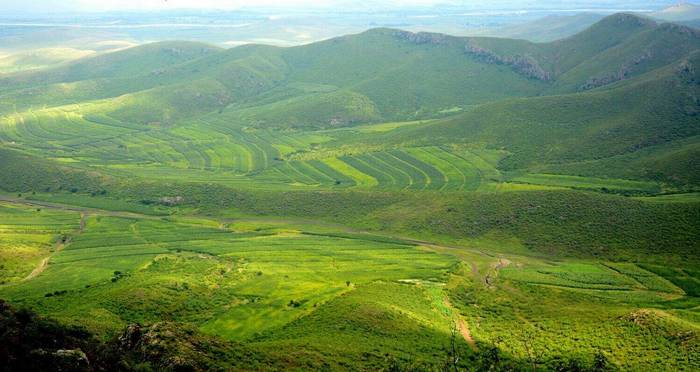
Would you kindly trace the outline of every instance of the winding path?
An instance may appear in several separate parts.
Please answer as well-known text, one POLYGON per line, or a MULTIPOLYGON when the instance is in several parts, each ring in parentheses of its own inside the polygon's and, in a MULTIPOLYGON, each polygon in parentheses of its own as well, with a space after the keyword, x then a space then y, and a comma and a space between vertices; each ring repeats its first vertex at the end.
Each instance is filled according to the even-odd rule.
POLYGON ((468 325, 466 321, 461 315, 458 310, 453 307, 447 296, 445 296, 443 302, 444 305, 450 310, 453 315, 458 329, 460 333, 464 339, 473 351, 478 351, 477 346, 470 332, 468 325))
POLYGON ((86 224, 86 220, 87 216, 85 213, 81 213, 79 225, 79 228, 72 233, 65 236, 65 238, 60 240, 55 244, 53 252, 47 257, 41 260, 37 267, 26 277, 21 281, 27 281, 32 279, 38 276, 45 271, 52 256, 62 251, 71 241, 72 237, 76 236, 80 234, 84 231, 86 224))

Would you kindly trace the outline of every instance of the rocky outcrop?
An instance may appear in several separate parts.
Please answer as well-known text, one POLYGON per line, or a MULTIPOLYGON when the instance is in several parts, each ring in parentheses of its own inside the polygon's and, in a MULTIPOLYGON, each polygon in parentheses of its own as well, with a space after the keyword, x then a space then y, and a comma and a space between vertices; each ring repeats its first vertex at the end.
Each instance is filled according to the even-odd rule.
POLYGON ((414 33, 406 31, 395 31, 393 35, 397 38, 414 44, 426 44, 439 45, 447 43, 447 36, 442 34, 425 32, 414 33))
POLYGON ((491 64, 505 65, 510 67, 517 73, 530 78, 543 81, 550 81, 552 78, 551 74, 545 71, 533 57, 525 55, 501 56, 493 51, 486 49, 474 44, 467 44, 465 47, 465 53, 471 56, 481 62, 491 64))
POLYGON ((648 50, 642 54, 623 64, 618 71, 612 74, 603 76, 593 77, 586 81, 583 85, 579 87, 579 91, 583 91, 592 89, 614 83, 618 81, 625 80, 631 77, 636 67, 644 62, 653 58, 653 53, 648 50))
POLYGON ((117 339, 117 346, 124 355, 138 355, 139 358, 160 370, 208 370, 215 362, 212 358, 216 353, 215 351, 224 349, 214 341, 204 337, 197 337, 197 332, 182 325, 168 322, 159 322, 146 327, 136 324, 129 325, 117 339))

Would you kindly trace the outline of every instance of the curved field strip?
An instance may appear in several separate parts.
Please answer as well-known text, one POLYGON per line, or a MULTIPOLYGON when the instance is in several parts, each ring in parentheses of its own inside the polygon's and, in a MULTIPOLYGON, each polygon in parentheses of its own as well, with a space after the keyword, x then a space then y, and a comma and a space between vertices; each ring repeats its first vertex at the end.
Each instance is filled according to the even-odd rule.
POLYGON ((293 162, 285 162, 285 163, 269 169, 260 174, 263 176, 258 178, 267 180, 270 182, 283 182, 292 184, 295 183, 309 185, 319 185, 318 181, 300 171, 291 164, 293 162), (280 178, 275 176, 280 174, 280 178))
POLYGON ((303 143, 283 133, 277 133, 270 131, 261 132, 258 136, 261 140, 265 141, 273 145, 281 145, 295 149, 300 149, 305 147, 303 143))
POLYGON ((458 168, 451 163, 430 152, 427 147, 422 147, 418 148, 409 148, 404 150, 412 156, 420 160, 425 163, 430 164, 441 172, 445 181, 440 190, 450 191, 455 190, 461 190, 465 184, 467 179, 465 174, 458 168))
POLYGON ((220 149, 220 151, 227 153, 230 160, 234 165, 235 169, 236 169, 242 172, 248 172, 254 168, 253 162, 250 151, 244 145, 230 141, 228 138, 229 142, 224 143, 220 149))
POLYGON ((379 184, 377 179, 369 175, 362 172, 358 169, 353 167, 349 164, 337 158, 326 158, 328 159, 319 160, 323 163, 339 173, 344 175, 349 178, 353 180, 357 186, 366 187, 373 187, 379 184))
POLYGON ((241 171, 251 172, 252 171, 266 168, 267 160, 266 162, 267 156, 263 150, 246 138, 246 136, 241 132, 233 128, 222 125, 217 125, 201 120, 200 121, 203 127, 205 127, 211 131, 225 137, 230 141, 238 145, 245 150, 248 156, 244 156, 247 160, 247 168, 241 171))
POLYGON ((201 147, 191 142, 186 142, 187 148, 190 154, 196 154, 197 158, 202 160, 201 161, 199 166, 193 166, 190 168, 207 169, 211 169, 211 159, 207 155, 201 148, 201 147))
POLYGON ((32 146, 33 147, 51 150, 57 147, 51 143, 51 136, 36 125, 36 119, 23 120, 23 124, 14 127, 18 142, 23 142, 32 146))
MULTIPOLYGON (((71 137, 70 146, 78 146, 86 142, 93 142, 103 140, 109 140, 113 138, 127 134, 134 133, 140 131, 134 129, 119 127, 114 127, 92 122, 86 120, 79 114, 67 112, 58 112, 51 116, 56 122, 61 124, 61 131, 65 133, 69 131, 67 134, 71 137)), ((47 114, 51 114, 49 111, 47 114)))
POLYGON ((2 131, 2 126, 0 126, 0 142, 8 142, 8 143, 13 141, 13 138, 7 133, 3 130, 2 131))
POLYGON ((310 181, 308 182, 304 182, 309 184, 314 185, 322 184, 323 182, 318 179, 319 176, 317 172, 313 172, 309 169, 301 162, 295 161, 287 162, 288 167, 297 173, 301 178, 310 181))
POLYGON ((390 174, 394 179, 396 184, 400 186, 403 189, 422 188, 424 185, 424 180, 420 179, 418 175, 410 169, 406 169, 399 161, 398 165, 396 159, 387 153, 380 153, 362 154, 363 159, 372 164, 373 166, 378 167, 383 171, 390 174))
POLYGON ((389 153, 397 158, 402 160, 421 172, 427 178, 426 187, 427 189, 441 190, 447 182, 447 178, 443 172, 429 164, 422 161, 403 150, 391 150, 389 153))
POLYGON ((249 171, 252 171, 258 169, 264 169, 268 167, 268 157, 263 149, 240 132, 232 132, 230 135, 234 136, 233 139, 239 141, 245 145, 251 155, 250 158, 251 159, 249 171))
POLYGON ((342 161, 364 173, 369 175, 378 181, 378 186, 383 187, 397 187, 396 182, 394 178, 389 174, 378 169, 374 166, 369 165, 367 162, 362 160, 358 157, 345 156, 340 158, 342 161))
POLYGON ((451 164, 458 169, 464 174, 466 181, 462 189, 466 191, 475 191, 481 184, 483 176, 481 170, 465 159, 450 152, 440 147, 431 148, 431 153, 436 156, 451 164))
POLYGON ((460 157, 464 159, 478 169, 481 175, 482 179, 495 178, 500 176, 500 172, 495 168, 495 166, 486 160, 476 152, 472 151, 462 150, 464 151, 452 151, 455 155, 460 157))
POLYGON ((43 114, 41 119, 36 114, 32 113, 34 116, 37 129, 42 131, 47 135, 44 137, 54 139, 58 141, 65 141, 69 140, 74 139, 74 135, 67 132, 72 128, 64 124, 69 123, 73 124, 72 120, 66 116, 63 124, 57 124, 62 120, 57 120, 53 117, 48 117, 48 114, 43 114))
POLYGON ((348 176, 338 171, 330 166, 326 163, 320 160, 310 160, 305 162, 317 170, 325 175, 332 180, 334 185, 343 186, 353 186, 357 184, 355 180, 348 176))
MULTIPOLYGON (((161 131, 155 131, 151 132, 147 132, 145 135, 150 137, 159 139, 164 148, 173 148, 182 158, 186 160, 188 168, 203 169, 207 167, 207 164, 210 164, 211 160, 204 152, 201 146, 191 140, 169 132, 161 131)), ((158 150, 158 147, 153 150, 158 150)))
POLYGON ((211 147, 206 147, 202 149, 202 151, 210 160, 210 165, 211 169, 221 169, 223 168, 222 163, 222 161, 218 153, 211 147))
POLYGON ((214 129, 219 131, 223 134, 230 138, 232 141, 240 143, 246 147, 250 154, 250 166, 248 171, 267 168, 269 163, 268 155, 265 150, 252 140, 245 134, 241 131, 231 128, 217 128, 214 129))
POLYGON ((203 169, 211 168, 211 160, 196 141, 190 139, 171 132, 158 131, 156 135, 161 136, 165 142, 171 146, 177 146, 177 150, 183 155, 189 164, 188 168, 203 169))
POLYGON ((126 153, 134 159, 141 161, 146 161, 155 163, 168 164, 175 162, 187 160, 183 151, 178 147, 180 143, 159 138, 155 133, 146 132, 142 132, 131 137, 125 146, 126 153))
POLYGON ((265 161, 263 167, 266 168, 273 165, 273 159, 279 159, 281 155, 279 150, 276 148, 269 142, 261 138, 257 134, 251 133, 246 133, 247 138, 250 142, 255 144, 263 152, 265 161))
MULTIPOLYGON (((392 179, 394 184, 400 188, 405 189, 414 186, 414 180, 410 173, 403 169, 400 164, 395 163, 396 160, 384 153, 369 153, 358 156, 359 159, 363 161, 368 165, 389 175, 392 179)), ((421 183, 416 183, 417 188, 421 186, 421 183)))
POLYGON ((171 164, 184 163, 187 159, 184 152, 184 149, 178 147, 181 143, 170 140, 166 137, 162 137, 156 132, 149 131, 140 133, 138 136, 140 148, 149 158, 158 163, 165 164, 171 164))
POLYGON ((415 181, 414 184, 409 186, 408 188, 414 190, 423 190, 429 187, 431 183, 431 180, 429 176, 419 168, 408 162, 404 159, 391 152, 384 153, 387 158, 392 160, 394 165, 398 169, 405 169, 405 172, 408 172, 415 181))
POLYGON ((54 124, 59 127, 61 132, 68 134, 69 137, 63 141, 63 145, 79 149, 83 145, 111 139, 125 134, 134 133, 134 130, 125 128, 108 126, 84 120, 79 114, 64 112, 57 113, 47 112, 45 117, 50 117, 54 124))
POLYGON ((234 156, 230 148, 228 148, 224 142, 215 142, 207 149, 208 155, 212 158, 212 162, 213 166, 219 169, 240 170, 239 166, 240 164, 236 161, 238 158, 234 156))
POLYGON ((391 282, 408 278, 421 280, 443 275, 456 263, 451 256, 424 251, 410 244, 355 237, 298 234, 242 233, 159 220, 142 220, 103 216, 90 217, 86 228, 66 249, 55 254, 56 258, 41 274, 17 286, 2 287, 2 296, 14 300, 31 300, 54 301, 56 315, 78 321, 86 312, 74 312, 78 306, 87 304, 99 309, 115 309, 115 316, 133 319, 143 308, 145 299, 158 298, 158 306, 173 306, 173 321, 188 319, 205 331, 233 339, 246 337, 258 332, 285 325, 314 310, 314 304, 325 302, 351 289, 347 283, 362 285, 379 281, 391 282), (207 307, 182 306, 182 298, 196 299, 207 297, 207 307), (233 294, 237 297, 255 296, 256 301, 230 306, 233 294), (290 298, 299 299, 302 305, 295 311, 288 311, 290 298), (123 240, 134 244, 115 245, 123 240), (56 291, 68 291, 57 298, 56 291), (182 292, 173 298, 173 291, 182 292), (191 285, 182 287, 183 282, 191 285))
POLYGON ((300 169, 304 174, 308 175, 316 180, 321 184, 333 184, 335 181, 335 179, 317 169, 307 162, 295 162, 297 169, 300 169))
POLYGON ((139 124, 126 122, 113 118, 105 114, 89 113, 91 114, 85 114, 82 116, 84 120, 94 123, 107 126, 114 127, 118 127, 128 129, 139 130, 143 130, 143 126, 139 124))
POLYGON ((411 181, 405 188, 413 190, 422 190, 426 188, 429 180, 425 174, 424 174, 418 169, 412 166, 408 163, 387 152, 377 153, 376 156, 383 157, 392 169, 398 172, 400 171, 409 175, 411 181))

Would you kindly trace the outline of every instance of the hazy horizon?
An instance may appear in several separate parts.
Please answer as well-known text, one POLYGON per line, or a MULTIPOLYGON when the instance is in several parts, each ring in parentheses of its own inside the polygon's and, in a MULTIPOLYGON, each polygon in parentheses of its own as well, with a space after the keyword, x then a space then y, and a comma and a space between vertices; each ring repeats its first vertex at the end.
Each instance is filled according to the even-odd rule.
POLYGON ((562 2, 558 1, 547 1, 533 2, 521 0, 498 0, 489 2, 444 0, 386 0, 382 1, 374 0, 355 1, 341 0, 323 0, 319 1, 303 0, 264 0, 253 2, 238 0, 163 0, 106 0, 102 1, 84 0, 70 0, 66 1, 50 0, 42 0, 19 4, 12 0, 0 0, 0 15, 23 14, 84 13, 176 11, 239 10, 285 9, 292 11, 320 11, 349 12, 373 9, 396 10, 419 8, 427 9, 448 8, 480 10, 512 10, 535 11, 551 10, 572 11, 609 11, 614 10, 627 11, 652 11, 678 4, 678 1, 666 0, 642 1, 633 0, 625 1, 615 1, 603 0, 562 2))

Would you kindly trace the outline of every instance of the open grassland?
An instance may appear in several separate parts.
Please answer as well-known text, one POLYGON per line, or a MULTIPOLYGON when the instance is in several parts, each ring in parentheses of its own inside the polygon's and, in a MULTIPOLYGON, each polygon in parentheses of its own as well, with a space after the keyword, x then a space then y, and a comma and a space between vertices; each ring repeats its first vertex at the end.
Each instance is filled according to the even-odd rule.
POLYGON ((70 322, 81 323, 85 310, 96 317, 94 326, 103 329, 115 329, 128 322, 153 322, 164 317, 177 321, 197 323, 203 331, 232 339, 244 339, 266 330, 279 327, 311 311, 329 300, 358 286, 378 280, 393 281, 405 279, 440 280, 455 262, 447 256, 424 251, 410 243, 360 234, 325 234, 278 228, 248 230, 244 225, 216 225, 200 220, 186 220, 133 219, 97 215, 88 217, 84 231, 73 239, 64 249, 52 256, 45 271, 38 277, 21 285, 2 288, 3 297, 50 311, 53 315, 70 322))
MULTIPOLYGON (((86 208, 83 226, 60 250, 52 254, 46 268, 34 278, 0 287, 0 296, 72 324, 82 324, 106 338, 131 321, 148 324, 165 320, 196 326, 199 331, 229 340, 244 341, 264 356, 256 356, 260 368, 273 360, 284 360, 287 366, 346 368, 351 365, 375 368, 443 365, 450 355, 454 338, 461 368, 478 366, 504 369, 534 364, 542 368, 591 368, 602 359, 610 367, 628 369, 651 368, 693 369, 698 366, 699 277, 696 265, 675 266, 572 259, 552 261, 507 253, 493 254, 490 245, 504 245, 506 251, 515 251, 519 243, 504 236, 492 235, 457 246, 362 232, 342 226, 290 218, 215 219, 190 215, 165 217, 86 208), (305 348, 293 362, 282 357, 297 350, 301 344, 305 348)), ((62 211, 61 204, 45 205, 43 213, 22 204, 2 202, 3 213, 24 215, 24 222, 48 224, 60 217, 71 221, 61 229, 79 229, 79 212, 62 211)), ((15 234, 2 231, 2 238, 15 234)))
POLYGON ((449 284, 451 297, 468 319, 475 338, 487 344, 491 343, 538 368, 555 369, 587 368, 585 361, 604 360, 609 367, 634 370, 648 368, 660 370, 694 369, 700 362, 696 356, 699 346, 697 338, 700 297, 675 285, 667 277, 645 269, 643 265, 596 262, 548 262, 513 256, 487 260, 474 259, 449 284), (643 358, 631 350, 645 350, 643 358), (569 359, 557 357, 564 354, 569 355, 569 359))

